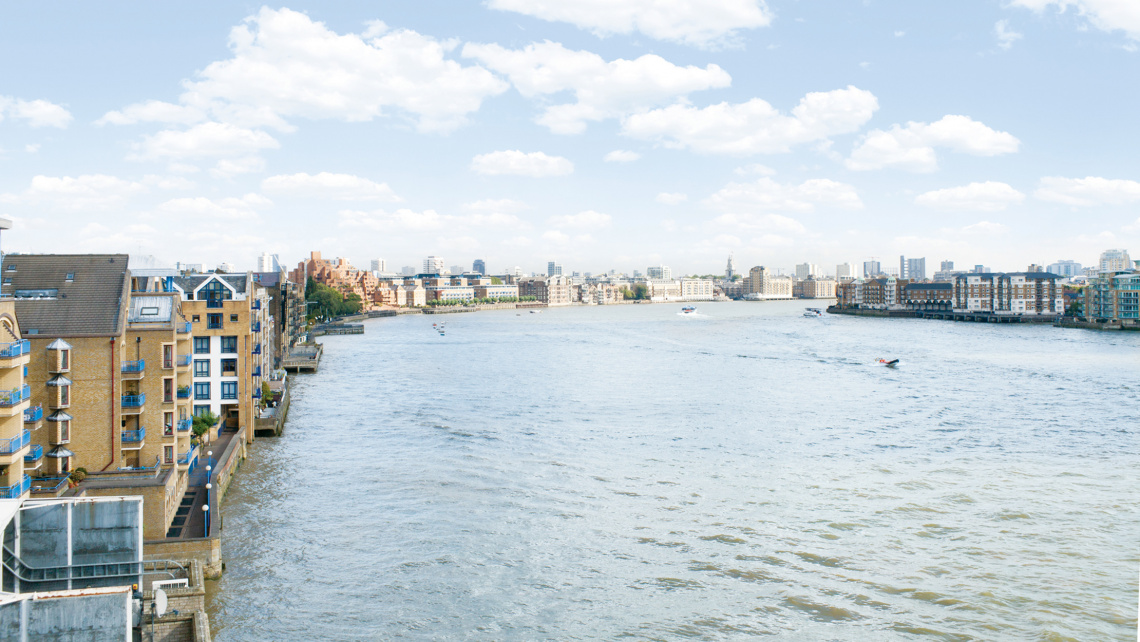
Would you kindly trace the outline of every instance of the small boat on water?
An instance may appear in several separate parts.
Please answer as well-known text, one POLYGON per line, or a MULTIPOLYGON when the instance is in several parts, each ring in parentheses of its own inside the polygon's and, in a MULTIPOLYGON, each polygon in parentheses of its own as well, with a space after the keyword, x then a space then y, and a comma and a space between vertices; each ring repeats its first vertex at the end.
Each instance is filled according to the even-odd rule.
POLYGON ((821 317, 823 314, 822 310, 818 308, 806 308, 802 316, 812 318, 816 317, 821 317))
POLYGON ((899 359, 893 359, 889 360, 887 359, 881 358, 877 360, 879 364, 888 367, 895 367, 899 363, 899 359))
POLYGON ((681 313, 685 315, 690 315, 696 313, 696 308, 692 306, 686 306, 681 309, 681 313))

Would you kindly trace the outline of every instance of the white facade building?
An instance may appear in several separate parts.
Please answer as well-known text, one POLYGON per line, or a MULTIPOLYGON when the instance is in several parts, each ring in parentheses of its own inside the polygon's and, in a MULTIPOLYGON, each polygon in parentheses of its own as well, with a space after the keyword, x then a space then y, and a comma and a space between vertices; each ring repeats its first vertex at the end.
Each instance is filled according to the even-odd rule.
POLYGON ((1111 249, 1101 253, 1099 264, 1100 272, 1124 272, 1134 270, 1134 266, 1126 250, 1118 249, 1111 249))
POLYGON ((681 279, 681 299, 685 301, 710 301, 714 299, 714 282, 706 279, 681 279))
POLYGON ((382 259, 371 259, 371 271, 383 273, 387 272, 387 265, 386 260, 382 259))
POLYGON ((278 272, 282 269, 277 254, 269 254, 268 252, 264 252, 258 257, 257 264, 257 272, 278 272))
POLYGON ((856 268, 850 262, 836 265, 836 279, 841 281, 848 280, 853 280, 859 277, 856 272, 856 268))
POLYGON ((652 266, 647 268, 646 275, 648 279, 667 280, 672 280, 671 268, 667 266, 662 265, 658 266, 652 266))
POLYGON ((444 259, 443 257, 429 256, 423 262, 423 269, 422 273, 427 274, 443 274, 446 270, 444 259))
POLYGON ((818 265, 809 263, 804 263, 796 265, 795 272, 795 278, 798 280, 805 280, 809 278, 819 277, 823 276, 822 271, 818 265))

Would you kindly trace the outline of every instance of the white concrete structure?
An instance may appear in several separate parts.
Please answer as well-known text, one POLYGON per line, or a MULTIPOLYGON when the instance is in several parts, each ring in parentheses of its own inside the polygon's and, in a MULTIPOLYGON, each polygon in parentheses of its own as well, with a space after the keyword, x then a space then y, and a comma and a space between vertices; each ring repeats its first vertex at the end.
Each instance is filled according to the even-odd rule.
POLYGON ((646 271, 647 278, 661 280, 672 280, 671 270, 668 266, 661 265, 657 266, 649 266, 646 271))
POLYGON ((387 264, 386 260, 382 259, 371 259, 371 271, 375 272, 386 273, 387 271, 387 264))
POLYGON ((714 282, 706 279, 681 279, 681 299, 685 301, 710 301, 714 299, 714 282))
POLYGON ((1117 249, 1105 250, 1100 256, 1099 265, 1099 270, 1101 273, 1110 272, 1120 272, 1133 271, 1135 268, 1128 254, 1127 250, 1117 249))
POLYGON ((823 276, 821 268, 816 264, 805 263, 796 265, 795 272, 795 278, 798 280, 805 280, 809 278, 819 277, 823 276))
POLYGON ((278 272, 282 269, 277 255, 264 252, 257 258, 257 272, 278 272))
POLYGON ((446 268, 443 257, 438 257, 433 255, 426 258, 423 262, 423 268, 422 273, 427 274, 443 274, 446 268))
POLYGON ((856 272, 856 268, 850 262, 836 265, 836 279, 841 281, 857 279, 858 275, 856 272))

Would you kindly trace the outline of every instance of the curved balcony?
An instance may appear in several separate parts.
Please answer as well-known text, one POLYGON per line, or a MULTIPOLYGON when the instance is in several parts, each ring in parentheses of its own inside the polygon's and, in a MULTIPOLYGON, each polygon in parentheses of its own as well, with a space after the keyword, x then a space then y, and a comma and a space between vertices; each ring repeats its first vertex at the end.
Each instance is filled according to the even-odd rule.
POLYGON ((39 421, 43 418, 43 408, 41 404, 24 410, 24 423, 35 423, 39 421))
POLYGON ((27 339, 14 342, 0 344, 0 359, 10 359, 25 355, 30 353, 30 343, 27 339))
POLYGON ((24 461, 25 467, 35 464, 42 459, 43 453, 42 445, 36 444, 31 446, 30 450, 24 457, 24 461))
POLYGON ((8 455, 12 455, 17 453, 30 444, 31 434, 28 429, 24 429, 16 436, 8 439, 0 440, 0 456, 8 455))
POLYGON ((8 391, 0 391, 0 407, 12 407, 30 399, 30 388, 27 384, 20 388, 16 388, 8 391))
POLYGON ((177 423, 177 432, 188 432, 191 430, 193 423, 192 419, 188 418, 180 419, 177 423))
POLYGON ((29 491, 31 484, 31 479, 29 475, 24 474, 21 481, 8 487, 0 487, 0 498, 7 499, 19 499, 25 493, 29 491))

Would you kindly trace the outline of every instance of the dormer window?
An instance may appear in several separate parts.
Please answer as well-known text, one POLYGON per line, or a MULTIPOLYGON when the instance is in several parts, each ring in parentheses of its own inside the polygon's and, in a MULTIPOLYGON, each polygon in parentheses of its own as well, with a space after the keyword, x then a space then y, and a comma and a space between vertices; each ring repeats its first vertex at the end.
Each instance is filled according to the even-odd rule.
POLYGON ((7 267, 7 271, 10 272, 15 272, 16 270, 16 265, 14 264, 9 264, 7 267))
POLYGON ((66 282, 73 282, 75 277, 74 273, 67 273, 65 279, 66 282))

